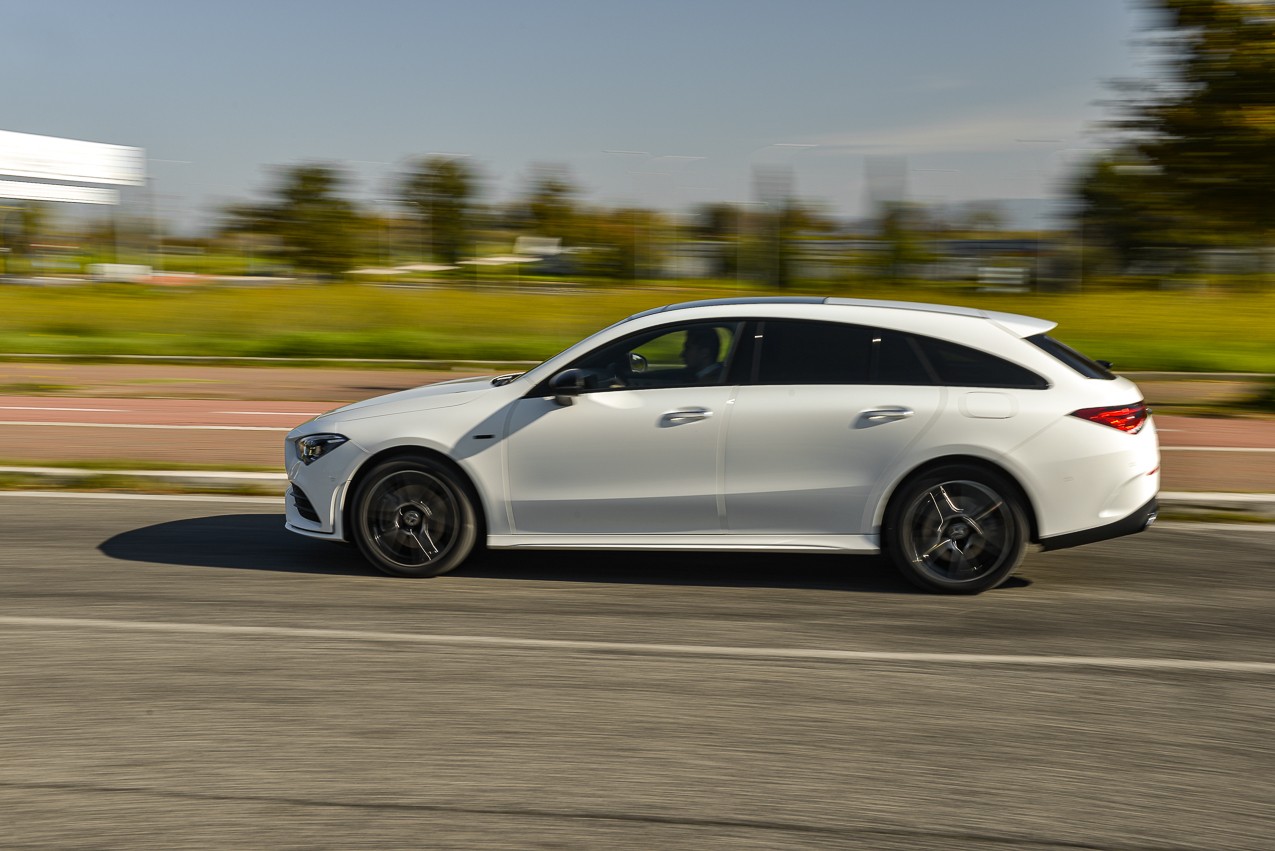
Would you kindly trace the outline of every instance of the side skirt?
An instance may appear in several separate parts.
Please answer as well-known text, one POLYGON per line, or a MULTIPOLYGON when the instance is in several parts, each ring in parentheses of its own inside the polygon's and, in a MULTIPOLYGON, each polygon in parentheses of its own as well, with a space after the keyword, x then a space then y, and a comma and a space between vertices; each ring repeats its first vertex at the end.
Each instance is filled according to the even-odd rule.
POLYGON ((622 535, 529 535, 488 535, 487 546, 493 549, 596 550, 713 551, 761 552, 809 552, 873 554, 880 552, 877 536, 855 535, 784 536, 756 535, 661 535, 644 536, 622 535))

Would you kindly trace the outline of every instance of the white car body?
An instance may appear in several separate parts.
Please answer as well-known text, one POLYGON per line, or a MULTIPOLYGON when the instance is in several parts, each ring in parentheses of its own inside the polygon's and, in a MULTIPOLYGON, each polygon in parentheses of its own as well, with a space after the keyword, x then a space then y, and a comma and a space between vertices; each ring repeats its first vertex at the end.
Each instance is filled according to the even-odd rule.
MULTIPOLYGON (((296 428, 287 438, 287 528, 302 535, 333 540, 351 540, 349 509, 360 475, 372 462, 401 453, 433 454, 459 470, 476 496, 485 545, 495 548, 550 548, 878 552, 892 495, 916 471, 952 463, 988 467, 1021 489, 1032 542, 1063 547, 1140 530, 1153 521, 1160 463, 1155 427, 1148 415, 1132 432, 1072 415, 1079 410, 1141 405, 1139 388, 1121 376, 1088 377, 1025 338, 1046 333, 1055 323, 1017 315, 903 302, 798 298, 726 300, 670 306, 612 325, 513 380, 467 379, 425 386, 339 408, 296 428), (924 341, 946 341, 1017 365, 1040 377, 1040 387, 1012 387, 900 384, 760 384, 757 350, 752 367, 732 366, 732 380, 706 386, 598 388, 563 395, 546 388, 549 379, 620 339, 674 324, 747 322, 845 324, 924 341), (349 439, 321 457, 303 460, 296 448, 299 439, 325 433, 349 439)), ((732 325, 744 334, 767 325, 732 325)), ((760 332, 752 346, 768 346, 760 332)))

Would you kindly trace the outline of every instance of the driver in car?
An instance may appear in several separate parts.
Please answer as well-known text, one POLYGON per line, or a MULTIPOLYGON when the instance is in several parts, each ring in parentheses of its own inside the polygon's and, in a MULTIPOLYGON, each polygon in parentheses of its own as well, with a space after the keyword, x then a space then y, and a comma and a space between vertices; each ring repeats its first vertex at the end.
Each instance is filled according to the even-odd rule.
POLYGON ((723 366, 718 360, 720 353, 720 339, 715 328, 703 326, 688 328, 681 354, 681 358, 693 383, 710 384, 720 382, 723 366))

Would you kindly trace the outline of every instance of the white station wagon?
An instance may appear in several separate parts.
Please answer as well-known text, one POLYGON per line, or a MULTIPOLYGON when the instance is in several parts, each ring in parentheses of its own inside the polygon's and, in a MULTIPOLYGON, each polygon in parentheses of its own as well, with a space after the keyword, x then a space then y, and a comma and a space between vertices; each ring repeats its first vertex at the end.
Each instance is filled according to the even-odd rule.
POLYGON ((1160 461, 1155 428, 1136 385, 1046 335, 1055 323, 1018 315, 928 304, 808 297, 693 301, 643 312, 602 330, 526 373, 438 383, 342 407, 298 427, 287 436, 287 529, 315 538, 355 542, 373 566, 397 576, 434 576, 458 567, 475 548, 677 550, 861 553, 886 552, 905 577, 926 590, 971 594, 997 586, 1019 566, 1030 543, 1054 550, 1141 531, 1155 520, 1160 461))

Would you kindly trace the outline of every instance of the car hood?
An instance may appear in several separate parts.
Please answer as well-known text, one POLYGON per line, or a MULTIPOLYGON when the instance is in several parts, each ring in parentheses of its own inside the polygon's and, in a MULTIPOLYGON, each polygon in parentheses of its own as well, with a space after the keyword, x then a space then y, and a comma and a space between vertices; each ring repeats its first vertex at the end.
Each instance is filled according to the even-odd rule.
POLYGON ((495 389, 490 375, 435 383, 372 398, 341 407, 326 413, 315 419, 330 420, 350 420, 450 407, 467 403, 495 389))

